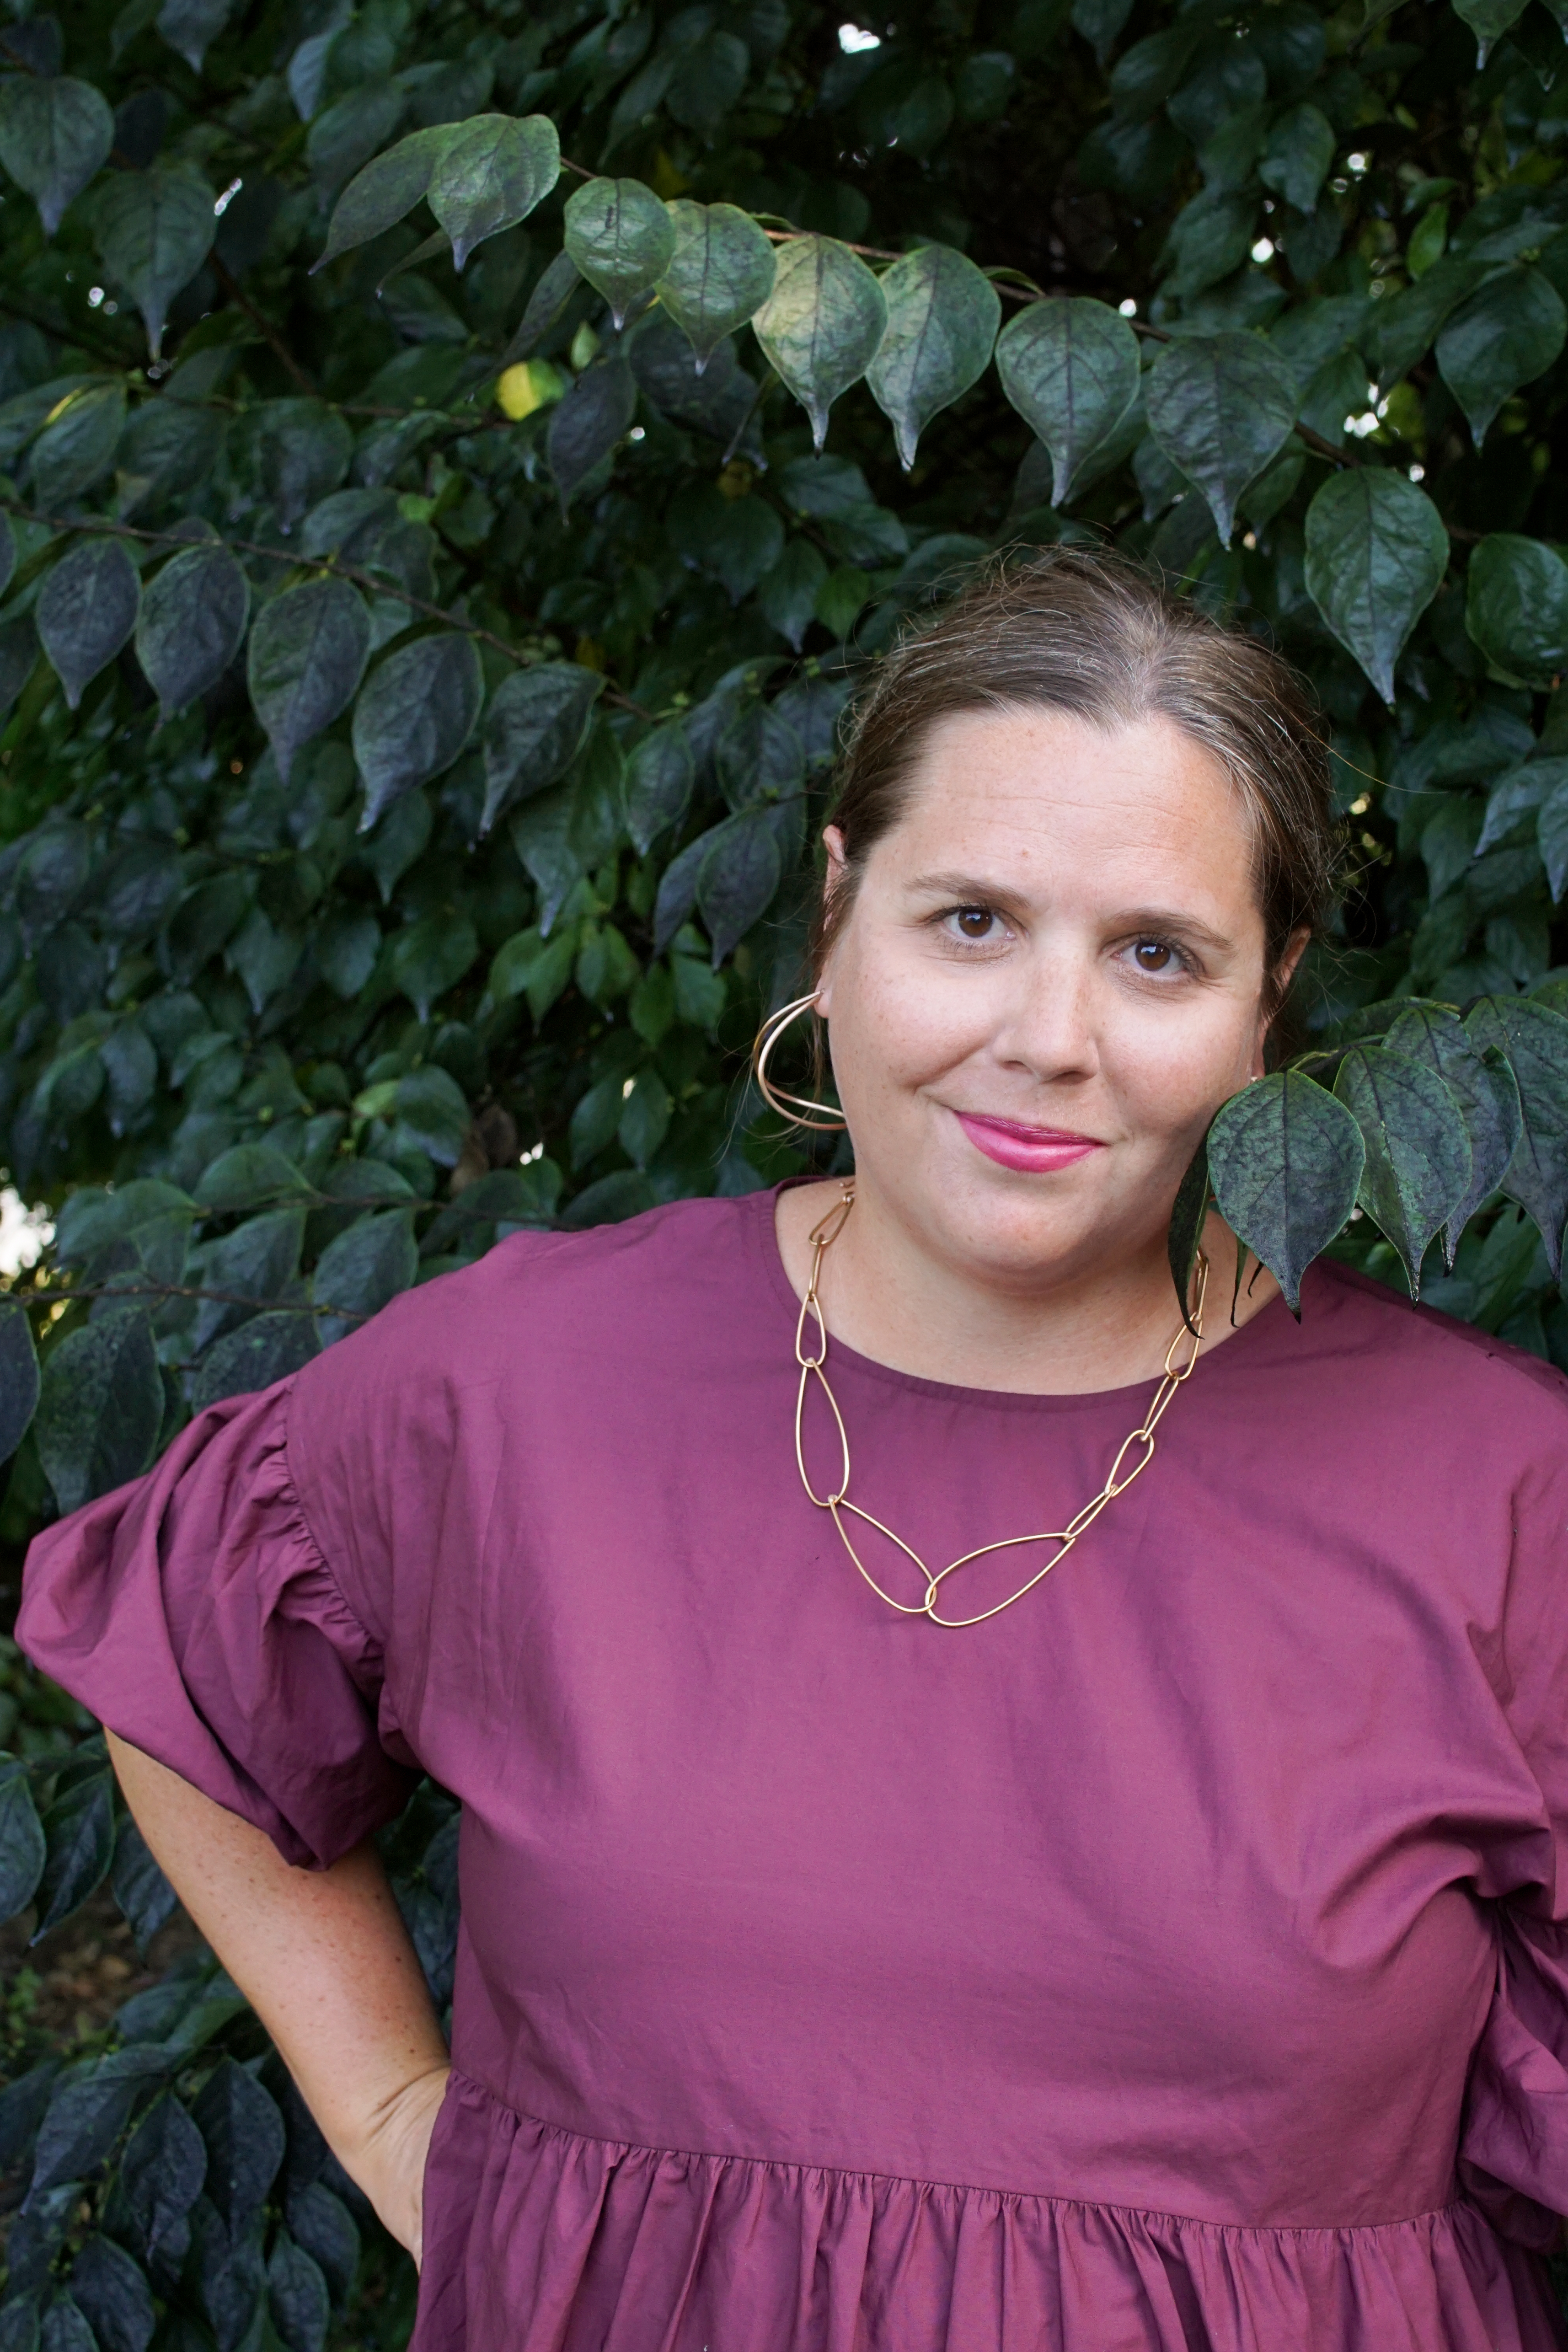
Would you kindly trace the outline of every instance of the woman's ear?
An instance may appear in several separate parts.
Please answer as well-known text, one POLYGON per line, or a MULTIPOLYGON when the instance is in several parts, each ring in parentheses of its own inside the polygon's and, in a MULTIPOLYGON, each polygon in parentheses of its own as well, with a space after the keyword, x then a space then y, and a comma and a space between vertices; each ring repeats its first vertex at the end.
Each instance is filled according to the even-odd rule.
MULTIPOLYGON (((839 825, 830 824, 824 829, 821 837, 827 854, 827 869, 823 881, 824 903, 830 906, 838 890, 842 887, 847 876, 847 860, 843 835, 839 825)), ((826 1018, 830 1003, 831 958, 831 953, 818 980, 816 1009, 820 1016, 826 1018)))
MULTIPOLYGON (((1276 1013, 1283 1003, 1297 968, 1312 937, 1311 927, 1302 926, 1291 934, 1276 969, 1275 983, 1271 992, 1276 1013)), ((1260 1021, 1251 1076, 1261 1076, 1265 1071, 1265 1052, 1269 1032, 1274 1016, 1260 1021)))

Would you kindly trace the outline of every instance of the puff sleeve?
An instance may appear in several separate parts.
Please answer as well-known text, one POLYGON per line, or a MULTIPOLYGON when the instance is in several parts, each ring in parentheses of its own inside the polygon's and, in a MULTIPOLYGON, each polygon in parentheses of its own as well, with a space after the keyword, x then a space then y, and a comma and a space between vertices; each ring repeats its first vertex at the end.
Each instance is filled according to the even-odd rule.
POLYGON ((27 1655, 120 1737, 155 1758, 219 1803, 265 1831, 290 1863, 327 1866, 399 1811, 413 1783, 417 1762, 393 1730, 383 1738, 377 1724, 382 1678, 382 1646, 350 1610, 306 1518, 290 1471, 287 1426, 297 1382, 290 1379, 260 1394, 227 1399, 195 1418, 146 1477, 95 1501, 37 1537, 28 1555, 17 1636, 27 1655))
POLYGON ((1523 1803, 1494 1821, 1476 1889, 1492 1917, 1497 1954, 1493 1999, 1469 2077, 1458 2160, 1461 2187, 1504 2236, 1541 2251, 1556 2244, 1568 2210, 1568 1412, 1560 1376, 1531 1367, 1559 1406, 1551 1447, 1515 1486, 1511 1515, 1513 1542, 1504 1602, 1496 1629, 1471 1631, 1516 1748, 1523 1803))

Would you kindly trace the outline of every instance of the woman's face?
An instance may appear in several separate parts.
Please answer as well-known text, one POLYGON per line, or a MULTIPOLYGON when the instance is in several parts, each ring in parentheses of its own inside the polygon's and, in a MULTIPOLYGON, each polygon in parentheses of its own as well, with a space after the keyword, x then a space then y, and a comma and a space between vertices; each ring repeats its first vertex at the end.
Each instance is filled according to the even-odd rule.
MULTIPOLYGON (((1061 713, 1022 709, 952 716, 927 739, 902 821, 871 851, 852 908, 827 964, 819 998, 860 1175, 916 1242, 953 1265, 1013 1289, 1053 1286, 1162 1245, 1176 1189, 1216 1107, 1263 1068, 1265 946, 1246 810, 1220 765, 1163 718, 1107 733, 1061 713)), ((841 840, 830 827, 830 861, 841 871, 841 840)))

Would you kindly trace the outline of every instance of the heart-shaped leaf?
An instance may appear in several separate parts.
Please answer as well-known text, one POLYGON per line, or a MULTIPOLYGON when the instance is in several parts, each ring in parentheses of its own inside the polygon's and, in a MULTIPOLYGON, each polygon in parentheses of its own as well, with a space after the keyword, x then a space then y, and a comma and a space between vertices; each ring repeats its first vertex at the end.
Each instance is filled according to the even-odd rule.
POLYGON ((141 589, 134 564, 119 539, 93 536, 77 541, 52 568, 44 582, 35 611, 37 634, 46 655, 62 683, 69 709, 78 709, 84 689, 116 656, 133 633, 138 615, 141 589))
POLYGON ((1568 1218, 1568 1018, 1536 1002, 1493 995, 1482 999, 1466 1017, 1466 1028, 1479 1047, 1497 1047, 1508 1063, 1518 1087, 1522 1116, 1521 1137, 1503 1180, 1503 1188, 1531 1217, 1541 1232, 1553 1280, 1561 1271, 1564 1221, 1568 1218))
POLYGON ((1354 656, 1386 703, 1394 703, 1394 668, 1416 621, 1437 591, 1447 566, 1449 541, 1433 501, 1404 475, 1386 468, 1357 466, 1330 478, 1317 492, 1307 513, 1305 584, 1326 625, 1354 656))
POLYGON ((454 136, 454 125, 443 124, 417 130, 361 168, 340 194, 329 222, 327 245, 312 269, 313 275, 342 253, 380 235, 401 220, 428 193, 435 167, 454 136))
POLYGON ((752 318, 772 290, 777 271, 774 247, 749 215, 728 204, 705 205, 682 198, 667 205, 675 237, 673 254, 655 287, 662 307, 685 333, 695 354, 699 375, 720 341, 752 318))
POLYGON ((1517 268, 1490 278, 1449 317, 1437 339, 1436 354, 1440 372, 1466 415, 1478 450, 1503 402, 1516 390, 1542 375, 1560 355, 1568 334, 1568 309, 1550 278, 1540 269, 1517 268))
POLYGON ((886 306, 880 284, 860 258, 836 239, 812 235, 793 239, 779 247, 774 289, 752 322, 765 354, 783 383, 809 412, 816 447, 822 448, 831 404, 866 372, 876 354, 886 325, 886 306))
POLYGON ((286 590, 263 608, 252 629, 248 657, 248 685, 253 706, 271 742, 280 774, 287 782, 296 753, 331 723, 353 701, 371 650, 371 623, 362 599, 347 582, 324 577, 286 590))
POLYGON ((1430 1060, 1416 1061, 1385 1045, 1353 1045, 1340 1064, 1333 1091, 1358 1121, 1366 1151, 1358 1198, 1403 1261, 1413 1297, 1418 1296, 1422 1261, 1433 1238, 1468 1197, 1472 1179, 1471 1150, 1460 1106, 1430 1060))
POLYGON ((1427 1065, 1442 1077, 1458 1106, 1471 1149, 1471 1176, 1464 1196, 1448 1215, 1444 1227, 1445 1255, 1451 1267, 1465 1224, 1501 1182, 1521 1135, 1522 1115, 1518 1087, 1504 1055, 1495 1046, 1479 1049, 1456 1013, 1437 1004, 1417 1002, 1391 1024, 1384 1039, 1389 1050, 1427 1065))
POLYGON ((1163 347, 1151 371, 1145 396, 1150 430, 1173 464, 1205 493, 1222 544, 1229 545, 1238 499, 1284 445, 1295 423, 1299 395, 1293 371, 1260 338, 1237 331, 1185 337, 1163 347))
POLYGON ((359 695, 353 719, 352 745, 367 795, 360 830, 367 830, 397 798, 446 771, 468 740, 483 704, 484 678, 474 639, 453 630, 420 637, 390 654, 371 674, 359 695))
POLYGON ((1472 550, 1467 573, 1466 630, 1493 669, 1513 684, 1549 689, 1568 666, 1568 564, 1544 542, 1517 533, 1491 533, 1472 550))
POLYGON ((519 120, 498 114, 482 114, 453 129, 451 137, 440 152, 429 183, 429 203, 435 219, 451 238, 455 266, 461 274, 468 256, 480 243, 526 218, 557 183, 560 171, 559 143, 555 126, 547 117, 534 114, 519 120))
POLYGON ((230 667, 243 641, 249 616, 249 584, 235 557, 221 543, 204 542, 178 553, 158 572, 144 593, 135 632, 135 650, 141 667, 159 699, 161 718, 167 720, 217 683, 230 667))
POLYGON ((216 226, 212 188, 193 171, 155 170, 120 174, 112 190, 112 200, 98 206, 98 246, 106 268, 129 294, 142 315, 152 361, 161 359, 163 330, 169 304, 197 273, 213 245, 216 226))
POLYGON ((1341 1232, 1354 1204, 1365 1159, 1361 1129, 1350 1111, 1323 1087, 1296 1070, 1284 1070, 1255 1082, 1221 1107, 1207 1139, 1209 1173, 1220 1213, 1238 1238, 1276 1277, 1292 1312, 1299 1315, 1301 1281, 1307 1266, 1341 1232))
POLYGON ((67 208, 107 161, 114 141, 114 120, 105 99, 91 84, 69 78, 36 79, 26 74, 7 76, 0 84, 0 162, 14 181, 37 203, 46 236, 52 238, 67 208))
POLYGON ((1088 299, 1058 297, 1028 305, 1001 331, 996 349, 998 371, 1006 395, 1051 456, 1053 471, 1052 505, 1059 506, 1070 499, 1079 478, 1130 408, 1140 386, 1137 341, 1127 322, 1107 305, 1088 299))
POLYGON ((867 373, 868 384, 880 407, 893 423, 901 462, 906 472, 913 468, 919 436, 933 416, 959 398, 983 373, 990 359, 1000 317, 1000 299, 989 279, 962 254, 944 245, 924 246, 893 265, 880 282, 888 317, 883 338, 867 373))
POLYGON ((620 328, 632 299, 655 284, 672 262, 676 247, 676 230, 666 205, 639 180, 600 177, 585 182, 567 202, 563 217, 565 248, 578 270, 609 301, 616 328, 620 328))

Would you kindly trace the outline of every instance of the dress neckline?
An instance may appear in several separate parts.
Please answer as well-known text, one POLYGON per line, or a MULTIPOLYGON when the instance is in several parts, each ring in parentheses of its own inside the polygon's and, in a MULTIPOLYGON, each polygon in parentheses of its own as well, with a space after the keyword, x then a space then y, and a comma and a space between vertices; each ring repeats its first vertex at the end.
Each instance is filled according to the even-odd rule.
MULTIPOLYGON (((910 1373, 861 1353, 829 1328, 832 1361, 862 1380, 941 1402, 1041 1416, 1093 1412, 1114 1404, 1126 1407, 1141 1397, 1152 1396, 1158 1384, 1158 1374, 1108 1389, 1062 1393, 1023 1391, 975 1387, 910 1373)), ((801 1307, 785 1269, 777 1233, 776 1206, 779 1193, 811 1180, 794 1176, 744 1197, 750 1234, 761 1258, 764 1279, 775 1297, 789 1311, 791 1330, 801 1307)), ((1290 1312, 1278 1294, 1220 1347, 1199 1358, 1188 1385, 1200 1381, 1217 1360, 1230 1358, 1239 1348, 1252 1355, 1258 1345, 1251 1336, 1290 1312)))

